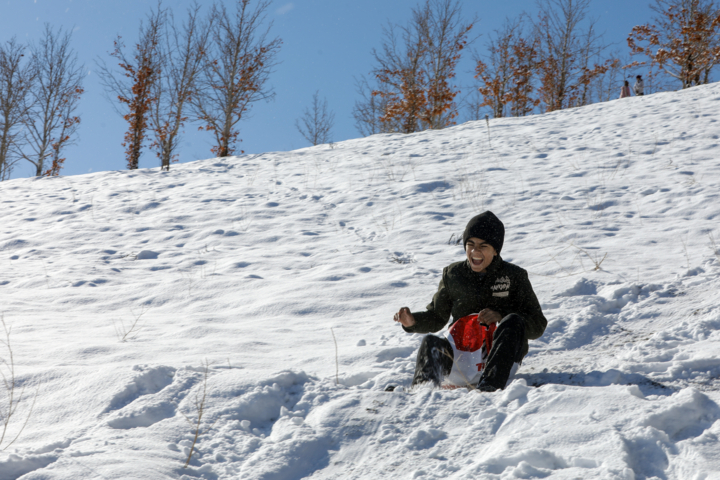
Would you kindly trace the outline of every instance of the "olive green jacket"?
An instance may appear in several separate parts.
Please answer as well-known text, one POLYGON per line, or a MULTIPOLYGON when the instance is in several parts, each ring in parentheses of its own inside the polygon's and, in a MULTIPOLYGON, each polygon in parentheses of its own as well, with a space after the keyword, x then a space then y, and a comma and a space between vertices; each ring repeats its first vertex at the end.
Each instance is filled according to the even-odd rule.
POLYGON ((538 339, 546 329, 547 323, 525 270, 504 260, 498 255, 486 269, 485 274, 472 272, 467 260, 451 264, 445 268, 438 289, 425 312, 412 312, 416 323, 410 327, 403 327, 407 332, 418 333, 438 332, 446 325, 451 315, 454 321, 487 308, 496 311, 503 317, 513 313, 520 315, 523 319, 525 328, 525 341, 523 356, 528 352, 527 339, 538 339))

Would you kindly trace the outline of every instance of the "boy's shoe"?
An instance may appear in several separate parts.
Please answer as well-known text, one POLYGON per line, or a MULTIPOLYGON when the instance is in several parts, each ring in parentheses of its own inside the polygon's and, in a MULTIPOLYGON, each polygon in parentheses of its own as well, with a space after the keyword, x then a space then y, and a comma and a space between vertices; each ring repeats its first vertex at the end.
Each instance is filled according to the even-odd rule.
POLYGON ((499 389, 482 381, 478 384, 476 389, 480 392, 494 392, 498 390, 499 389))

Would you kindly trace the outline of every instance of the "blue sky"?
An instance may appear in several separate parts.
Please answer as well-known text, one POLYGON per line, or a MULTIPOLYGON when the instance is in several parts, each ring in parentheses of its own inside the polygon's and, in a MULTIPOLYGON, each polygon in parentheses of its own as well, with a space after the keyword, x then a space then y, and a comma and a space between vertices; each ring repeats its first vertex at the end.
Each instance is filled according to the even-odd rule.
MULTIPOLYGON (((339 141, 361 136, 354 127, 352 108, 357 98, 355 79, 368 74, 373 67, 371 50, 380 47, 382 27, 388 23, 405 23, 410 16, 411 8, 421 2, 414 0, 279 0, 270 5, 268 18, 274 22, 272 34, 281 38, 283 44, 278 58, 280 62, 270 80, 276 94, 274 101, 255 104, 250 116, 240 124, 241 149, 248 153, 289 150, 309 146, 295 128, 295 121, 311 101, 313 93, 318 89, 335 115, 334 140, 339 141)), ((104 96, 96 74, 95 59, 101 57, 106 60, 118 33, 130 44, 135 40, 140 22, 157 2, 145 0, 0 0, 0 41, 5 42, 15 35, 19 41, 37 41, 45 23, 73 31, 73 46, 86 69, 85 90, 79 109, 82 120, 77 145, 68 148, 63 175, 75 175, 95 171, 125 169, 125 161, 121 144, 127 126, 104 96)), ((607 42, 627 52, 625 40, 633 25, 648 23, 652 16, 648 0, 593 0, 590 12, 607 42)), ((514 17, 523 11, 533 14, 537 10, 533 0, 465 0, 462 8, 468 18, 477 15, 480 20, 473 32, 481 35, 473 45, 481 54, 493 30, 500 27, 506 17, 514 17)), ((189 124, 180 155, 181 162, 210 157, 210 136, 193 131, 197 128, 189 124)), ((469 51, 458 69, 458 84, 470 86, 472 82, 472 63, 469 51)), ((164 2, 181 19, 191 0, 173 0, 164 2)), ((30 176, 34 171, 31 165, 20 163, 15 170, 13 178, 30 176)), ((146 149, 139 167, 156 167, 160 162, 146 149)), ((201 2, 207 10, 212 2, 201 2)))

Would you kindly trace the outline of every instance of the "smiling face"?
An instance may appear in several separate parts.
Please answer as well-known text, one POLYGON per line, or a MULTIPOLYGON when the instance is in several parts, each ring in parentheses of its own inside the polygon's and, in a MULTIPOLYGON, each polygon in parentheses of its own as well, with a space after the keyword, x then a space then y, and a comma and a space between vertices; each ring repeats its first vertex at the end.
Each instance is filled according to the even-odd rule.
POLYGON ((482 272, 489 266, 493 259, 497 254, 493 246, 481 239, 474 237, 470 237, 465 245, 466 255, 472 271, 477 272, 482 272))

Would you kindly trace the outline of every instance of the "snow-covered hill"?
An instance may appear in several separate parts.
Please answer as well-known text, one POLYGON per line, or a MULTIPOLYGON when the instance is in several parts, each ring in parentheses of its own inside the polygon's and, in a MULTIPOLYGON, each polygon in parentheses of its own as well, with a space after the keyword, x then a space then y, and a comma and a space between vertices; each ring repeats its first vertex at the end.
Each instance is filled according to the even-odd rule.
MULTIPOLYGON (((206 160, 159 169, 99 173, 75 177, 14 180, 0 184, 0 310, 8 327, 18 392, 25 391, 0 447, 6 447, 33 409, 20 439, 0 454, 0 479, 226 479, 529 478, 720 479, 720 202, 720 83, 684 91, 621 100, 539 116, 467 123, 454 128, 411 135, 383 135, 289 152, 206 160), (503 258, 527 269, 549 322, 545 335, 532 343, 522 368, 505 391, 493 393, 421 389, 414 393, 383 391, 387 384, 409 385, 421 336, 405 334, 391 318, 400 306, 422 309, 432 298, 443 266, 464 257, 456 241, 469 217, 490 208, 507 226, 503 258), (183 468, 194 439, 200 404, 203 413, 191 463, 183 468)), ((7 349, 0 343, 5 376, 11 363, 7 349)))

